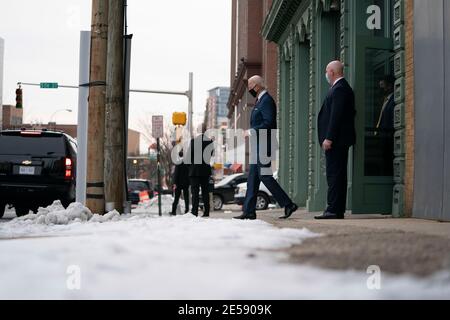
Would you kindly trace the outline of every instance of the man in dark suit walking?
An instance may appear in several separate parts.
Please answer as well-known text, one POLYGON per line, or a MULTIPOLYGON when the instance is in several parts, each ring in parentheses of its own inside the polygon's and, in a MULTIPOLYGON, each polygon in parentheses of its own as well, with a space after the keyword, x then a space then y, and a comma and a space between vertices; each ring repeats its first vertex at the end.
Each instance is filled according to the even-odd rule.
POLYGON ((263 160, 261 156, 269 158, 272 157, 272 130, 277 129, 276 118, 276 105, 274 100, 267 91, 265 87, 263 78, 260 76, 254 76, 248 80, 248 87, 250 94, 257 99, 254 109, 252 111, 250 123, 251 129, 247 135, 256 135, 256 151, 254 147, 252 158, 256 162, 250 164, 250 168, 247 185, 247 192, 243 207, 243 214, 235 219, 250 220, 256 219, 256 210, 257 194, 262 181, 272 194, 280 206, 285 209, 284 216, 279 218, 287 219, 299 208, 289 197, 274 178, 271 172, 271 164, 270 159, 263 160))
POLYGON ((324 102, 318 117, 318 130, 319 142, 322 148, 325 152, 326 160, 326 171, 328 187, 328 194, 327 198, 328 206, 325 212, 321 215, 314 218, 319 219, 343 219, 346 209, 347 185, 347 172, 349 148, 354 145, 356 141, 355 124, 355 117, 356 113, 354 92, 344 77, 344 65, 339 61, 333 61, 326 67, 326 78, 331 87, 324 102))
POLYGON ((206 129, 205 123, 202 126, 202 134, 191 140, 187 153, 189 159, 185 159, 189 165, 189 174, 192 196, 192 209, 191 213, 198 217, 199 199, 200 188, 201 189, 203 201, 204 209, 203 217, 209 217, 210 209, 209 193, 210 187, 210 178, 212 174, 212 169, 210 164, 214 151, 214 145, 212 140, 205 135, 206 129))
POLYGON ((179 154, 180 160, 179 158, 179 163, 175 165, 174 175, 173 178, 175 194, 174 202, 173 202, 171 215, 176 215, 176 211, 182 191, 185 203, 185 213, 189 213, 189 166, 184 163, 183 157, 183 153, 181 150, 179 154))

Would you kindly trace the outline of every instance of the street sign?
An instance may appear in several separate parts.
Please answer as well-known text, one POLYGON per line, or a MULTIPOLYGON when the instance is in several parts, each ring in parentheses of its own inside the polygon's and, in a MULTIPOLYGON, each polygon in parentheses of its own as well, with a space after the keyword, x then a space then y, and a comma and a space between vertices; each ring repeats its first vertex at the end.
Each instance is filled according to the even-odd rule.
POLYGON ((58 87, 58 83, 40 83, 40 88, 43 89, 57 89, 58 87))
POLYGON ((163 116, 152 116, 152 134, 153 138, 157 139, 158 138, 162 138, 164 134, 164 120, 163 116))

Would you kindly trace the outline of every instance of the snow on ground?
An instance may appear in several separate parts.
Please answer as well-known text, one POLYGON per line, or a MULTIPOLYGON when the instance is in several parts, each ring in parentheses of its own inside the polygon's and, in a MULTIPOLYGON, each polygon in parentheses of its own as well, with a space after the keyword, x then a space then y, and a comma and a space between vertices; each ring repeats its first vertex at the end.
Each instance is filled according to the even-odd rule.
MULTIPOLYGON (((139 204, 137 208, 132 211, 134 213, 147 214, 151 213, 158 214, 158 197, 154 197, 147 202, 139 204)), ((169 214, 172 210, 172 204, 174 200, 174 197, 170 195, 161 195, 162 213, 169 214)), ((177 209, 177 214, 181 214, 185 212, 184 200, 180 199, 177 209)))
MULTIPOLYGON (((140 207, 133 215, 119 216, 113 212, 108 219, 100 219, 81 206, 74 205, 64 212, 57 204, 40 212, 43 217, 15 219, 0 226, 0 299, 315 299, 367 299, 450 298, 450 276, 445 273, 423 280, 407 277, 381 276, 381 290, 368 290, 367 285, 368 274, 364 271, 339 272, 285 263, 285 256, 276 251, 316 235, 305 229, 280 229, 261 221, 239 221, 220 219, 204 219, 186 215, 157 217, 154 206, 140 207), (72 290, 71 284, 75 283, 79 270, 80 290, 72 290)), ((171 197, 164 197, 164 209, 170 207, 171 197)))

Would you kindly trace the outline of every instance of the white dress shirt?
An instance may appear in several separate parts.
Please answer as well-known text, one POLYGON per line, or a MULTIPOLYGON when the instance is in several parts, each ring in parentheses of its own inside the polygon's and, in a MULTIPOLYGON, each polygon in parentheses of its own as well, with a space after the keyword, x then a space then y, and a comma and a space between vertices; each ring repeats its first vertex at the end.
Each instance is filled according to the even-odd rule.
POLYGON ((265 94, 269 91, 266 90, 264 90, 258 95, 257 100, 258 102, 264 95, 265 94))

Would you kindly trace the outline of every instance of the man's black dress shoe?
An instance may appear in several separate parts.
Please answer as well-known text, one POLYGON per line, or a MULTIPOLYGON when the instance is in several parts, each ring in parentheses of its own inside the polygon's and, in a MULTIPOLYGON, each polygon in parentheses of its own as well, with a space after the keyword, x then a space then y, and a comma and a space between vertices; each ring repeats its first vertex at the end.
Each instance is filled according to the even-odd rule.
POLYGON ((243 220, 256 220, 256 214, 247 214, 245 213, 240 216, 232 218, 234 219, 243 220))
POLYGON ((202 218, 208 218, 209 216, 209 214, 205 215, 206 214, 202 215, 202 218))
POLYGON ((322 215, 318 216, 315 217, 316 220, 331 220, 340 219, 344 219, 344 215, 340 215, 328 212, 324 212, 322 215))
POLYGON ((285 215, 279 218, 282 219, 288 219, 296 210, 297 212, 298 207, 295 203, 287 207, 285 207, 285 215))

